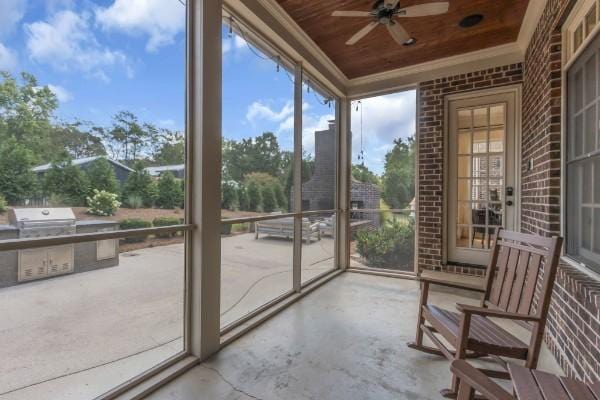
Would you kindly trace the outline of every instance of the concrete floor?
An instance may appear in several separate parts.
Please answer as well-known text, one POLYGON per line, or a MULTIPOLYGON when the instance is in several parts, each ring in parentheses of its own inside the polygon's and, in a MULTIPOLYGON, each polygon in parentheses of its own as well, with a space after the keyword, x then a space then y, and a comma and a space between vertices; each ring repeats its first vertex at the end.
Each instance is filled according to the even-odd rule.
MULTIPOLYGON (((182 244, 143 249, 121 254, 120 266, 29 283, 0 289, 0 400, 39 398, 64 400, 92 398, 139 374, 182 350, 184 248, 182 244)), ((263 238, 255 240, 252 234, 222 238, 222 325, 226 325, 292 288, 291 259, 291 241, 263 238)), ((333 267, 333 239, 326 238, 303 247, 302 279, 307 280, 333 267)))
MULTIPOLYGON (((409 349, 406 345, 414 336, 419 287, 415 281, 347 273, 335 279, 225 348, 211 359, 168 384, 149 396, 149 400, 228 400, 249 399, 276 400, 313 399, 317 400, 386 399, 440 399, 439 390, 448 386, 450 380, 449 363, 444 359, 409 349)), ((467 293, 432 290, 430 300, 451 310, 456 302, 477 304, 477 299, 463 296, 467 293)), ((540 364, 541 369, 557 373, 562 372, 548 351, 544 347, 540 364)), ((521 328, 511 324, 509 329, 519 336, 527 337, 527 332, 521 328)))

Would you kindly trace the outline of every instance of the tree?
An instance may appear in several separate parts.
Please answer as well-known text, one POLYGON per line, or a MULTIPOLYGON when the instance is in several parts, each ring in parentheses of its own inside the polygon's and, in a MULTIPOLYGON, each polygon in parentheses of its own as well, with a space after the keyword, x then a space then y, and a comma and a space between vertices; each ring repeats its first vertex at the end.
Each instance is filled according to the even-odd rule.
POLYGON ((268 174, 272 176, 280 176, 282 172, 281 167, 282 155, 277 138, 272 132, 266 132, 255 138, 242 139, 241 141, 229 140, 224 140, 222 148, 222 157, 224 169, 224 173, 231 177, 234 181, 241 182, 248 173, 260 172, 268 174))
POLYGON ((415 170, 414 165, 415 141, 411 136, 405 143, 401 138, 394 140, 394 146, 391 151, 386 154, 385 159, 384 172, 382 181, 384 189, 382 195, 383 199, 391 208, 400 209, 407 207, 415 195, 415 170))
POLYGON ((180 207, 183 202, 184 194, 181 188, 181 184, 177 180, 172 173, 167 171, 159 176, 157 187, 157 194, 156 203, 160 208, 173 209, 177 207, 180 207))
POLYGON ((278 180, 271 185, 271 186, 277 205, 278 208, 282 210, 287 210, 287 200, 284 194, 281 184, 280 184, 278 180))
POLYGON ((116 177, 112 164, 105 158, 98 158, 91 163, 87 171, 91 190, 105 191, 111 193, 119 193, 119 183, 116 177))
POLYGON ((75 122, 73 123, 64 123, 54 126, 52 133, 53 143, 62 149, 67 150, 74 159, 106 155, 106 150, 102 141, 101 137, 97 134, 100 128, 94 127, 89 131, 83 130, 85 124, 81 122, 75 122))
POLYGON ((128 111, 120 111, 114 117, 111 129, 102 130, 103 135, 103 139, 111 154, 111 158, 116 159, 121 159, 127 162, 137 160, 142 153, 146 146, 151 141, 147 141, 149 135, 148 130, 143 128, 134 114, 128 111))
POLYGON ((183 164, 185 161, 185 148, 184 135, 180 132, 175 132, 165 129, 161 129, 158 134, 157 146, 153 154, 153 158, 156 164, 161 165, 174 165, 183 164))
POLYGON ((51 120, 54 112, 58 106, 58 102, 54 93, 46 86, 41 87, 33 75, 26 73, 22 73, 20 82, 7 72, 0 72, 0 142, 4 142, 10 138, 15 139, 17 143, 25 147, 33 154, 34 162, 44 163, 48 161, 61 150, 61 146, 53 141, 51 120))
POLYGON ((264 212, 273 212, 277 208, 277 204, 273 190, 272 185, 262 186, 260 193, 262 198, 262 208, 264 212))
POLYGON ((239 186, 238 184, 237 194, 239 209, 243 211, 247 211, 250 210, 249 205, 249 199, 247 191, 245 186, 240 184, 239 186))
POLYGON ((233 210, 238 202, 236 186, 236 182, 230 180, 222 181, 221 188, 221 208, 228 210, 233 210))
POLYGON ((37 181, 35 173, 32 170, 34 157, 31 151, 23 146, 18 144, 14 138, 0 142, 0 194, 10 203, 15 203, 26 198, 34 195, 37 187, 37 181))
POLYGON ((122 199, 130 206, 133 204, 129 204, 129 198, 133 196, 141 199, 144 206, 149 207, 153 206, 154 203, 158 194, 157 186, 153 182, 151 177, 148 172, 143 169, 143 164, 137 162, 134 166, 134 171, 130 173, 123 187, 122 199))
POLYGON ((87 195, 90 193, 89 186, 89 181, 86 173, 77 166, 72 164, 72 159, 67 151, 62 151, 52 162, 50 169, 45 173, 44 180, 44 188, 46 193, 52 195, 58 195, 65 205, 78 206, 85 205, 87 195))
POLYGON ((378 185, 380 184, 379 179, 376 175, 365 166, 363 165, 352 165, 352 175, 354 179, 360 182, 367 183, 378 185))
POLYGON ((251 181, 247 183, 248 206, 248 211, 258 211, 262 202, 261 192, 259 187, 255 181, 251 181))

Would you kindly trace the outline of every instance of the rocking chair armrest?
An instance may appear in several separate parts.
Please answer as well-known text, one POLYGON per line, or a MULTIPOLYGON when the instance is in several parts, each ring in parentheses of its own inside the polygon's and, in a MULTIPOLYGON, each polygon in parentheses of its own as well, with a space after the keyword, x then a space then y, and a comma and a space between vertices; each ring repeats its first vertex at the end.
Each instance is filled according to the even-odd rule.
POLYGON ((463 360, 456 360, 451 363, 451 370, 461 381, 460 385, 467 385, 481 393, 487 398, 491 400, 514 400, 514 397, 486 375, 463 360))
POLYGON ((525 315, 517 313, 498 310, 476 306, 457 303, 456 306, 459 312, 466 314, 477 315, 496 318, 516 320, 523 321, 538 322, 540 318, 536 316, 525 315))
POLYGON ((476 286, 467 284, 463 284, 458 282, 447 281, 439 279, 428 277, 419 277, 419 281, 428 284, 432 284, 444 286, 454 288, 468 290, 483 293, 485 293, 485 289, 481 287, 476 286))

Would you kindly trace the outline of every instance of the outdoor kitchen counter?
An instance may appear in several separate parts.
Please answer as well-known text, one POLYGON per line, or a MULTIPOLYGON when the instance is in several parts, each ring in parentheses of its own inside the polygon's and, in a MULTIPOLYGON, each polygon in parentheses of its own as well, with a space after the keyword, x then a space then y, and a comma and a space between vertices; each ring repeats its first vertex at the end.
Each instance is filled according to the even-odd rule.
MULTIPOLYGON (((109 267, 117 266, 119 263, 119 240, 112 240, 95 241, 87 242, 64 246, 68 249, 71 245, 72 269, 67 273, 75 273, 84 272, 109 267)), ((5 252, 0 252, 0 288, 11 286, 21 283, 26 283, 19 281, 19 251, 7 251, 5 252)), ((117 230, 119 226, 117 221, 96 220, 75 221, 75 232, 78 234, 83 233, 104 232, 117 230)), ((0 225, 0 240, 14 239, 19 237, 19 229, 13 225, 0 225)), ((51 277, 60 277, 61 274, 57 274, 51 277)), ((43 252, 45 249, 38 249, 43 252)))

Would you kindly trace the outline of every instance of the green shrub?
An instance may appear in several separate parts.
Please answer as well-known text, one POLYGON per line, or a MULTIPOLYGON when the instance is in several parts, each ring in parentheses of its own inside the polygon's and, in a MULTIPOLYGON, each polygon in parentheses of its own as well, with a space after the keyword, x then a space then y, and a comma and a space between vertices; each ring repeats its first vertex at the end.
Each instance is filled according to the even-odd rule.
POLYGON ((262 199, 259 187, 254 181, 250 181, 247 186, 248 206, 248 211, 258 211, 261 205, 262 199))
POLYGON ((103 190, 101 191, 94 189, 94 193, 92 197, 87 197, 88 208, 88 213, 93 215, 104 216, 110 216, 115 214, 121 204, 118 200, 118 194, 108 192, 103 190))
MULTIPOLYGON (((119 221, 119 225, 121 230, 123 230, 149 228, 152 226, 152 223, 138 218, 129 218, 131 219, 126 219, 119 221)), ((146 240, 148 236, 144 236, 130 237, 125 239, 125 242, 129 243, 133 243, 142 242, 146 240)))
POLYGON ((414 223, 410 221, 406 222, 401 222, 396 220, 392 220, 375 231, 362 231, 357 233, 357 251, 367 262, 370 267, 397 269, 412 263, 414 255, 414 223))
POLYGON ((264 186, 261 190, 262 204, 262 208, 264 212, 274 212, 277 208, 277 204, 273 190, 272 186, 264 186))
POLYGON ((86 172, 90 183, 90 187, 92 190, 105 191, 111 193, 119 193, 119 183, 117 179, 111 163, 105 158, 98 158, 92 162, 86 172))
POLYGON ((184 195, 180 184, 171 172, 164 172, 160 177, 156 186, 157 192, 156 201, 156 205, 165 209, 173 209, 177 207, 180 207, 183 202, 184 195))
POLYGON ((8 204, 4 196, 2 195, 0 195, 0 213, 4 213, 7 209, 8 204))
POLYGON ((60 196, 64 200, 64 205, 75 206, 80 206, 85 205, 86 199, 89 192, 89 181, 86 173, 77 166, 72 164, 72 159, 68 154, 64 153, 53 161, 51 167, 46 173, 44 177, 44 186, 46 193, 60 196))
MULTIPOLYGON (((147 207, 151 207, 154 205, 157 195, 157 187, 148 172, 143 169, 143 165, 140 163, 136 163, 134 171, 130 173, 124 184, 122 197, 125 199, 129 199, 131 195, 136 196, 142 199, 143 206, 147 207)), ((126 202, 129 206, 129 202, 126 202)))
POLYGON ((141 196, 136 194, 130 194, 125 200, 125 204, 130 208, 135 209, 142 208, 144 204, 141 196))
MULTIPOLYGON (((162 217, 158 217, 153 220, 152 223, 153 226, 156 227, 170 226, 177 225, 181 223, 180 219, 175 217, 168 217, 164 216, 162 217)), ((166 238, 173 237, 177 235, 177 231, 172 233, 168 233, 158 234, 157 237, 162 238, 166 238)))

